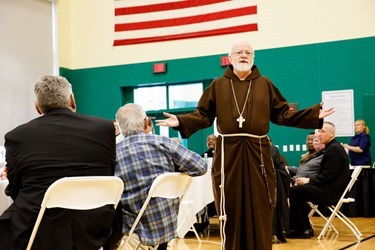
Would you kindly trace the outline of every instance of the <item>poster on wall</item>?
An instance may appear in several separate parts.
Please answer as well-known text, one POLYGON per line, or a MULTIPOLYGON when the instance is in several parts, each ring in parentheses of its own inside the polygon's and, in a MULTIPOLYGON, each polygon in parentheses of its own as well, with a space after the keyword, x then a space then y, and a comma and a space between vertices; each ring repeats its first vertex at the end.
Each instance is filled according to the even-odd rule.
POLYGON ((335 113, 334 113, 323 120, 331 122, 335 125, 336 129, 336 137, 350 137, 354 135, 354 108, 353 89, 348 90, 326 91, 322 91, 322 100, 324 104, 324 109, 333 107, 335 109, 335 113))

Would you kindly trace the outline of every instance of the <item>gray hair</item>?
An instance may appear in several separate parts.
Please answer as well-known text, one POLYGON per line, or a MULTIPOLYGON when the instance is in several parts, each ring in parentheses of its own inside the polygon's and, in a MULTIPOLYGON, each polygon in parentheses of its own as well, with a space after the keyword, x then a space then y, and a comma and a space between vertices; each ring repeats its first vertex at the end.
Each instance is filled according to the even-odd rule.
POLYGON ((335 126, 332 122, 326 121, 325 120, 324 124, 327 124, 329 129, 330 129, 330 133, 331 131, 335 136, 336 128, 335 130, 335 126))
POLYGON ((56 108, 70 108, 70 96, 72 93, 72 89, 71 85, 66 78, 59 76, 52 76, 48 75, 43 77, 35 84, 34 91, 38 105, 39 110, 44 114, 50 110, 56 108))
POLYGON ((144 119, 147 117, 145 112, 141 106, 136 104, 130 103, 129 103, 125 105, 121 107, 120 107, 116 114, 116 120, 119 125, 121 131, 124 136, 125 136, 141 132, 144 132, 144 119))

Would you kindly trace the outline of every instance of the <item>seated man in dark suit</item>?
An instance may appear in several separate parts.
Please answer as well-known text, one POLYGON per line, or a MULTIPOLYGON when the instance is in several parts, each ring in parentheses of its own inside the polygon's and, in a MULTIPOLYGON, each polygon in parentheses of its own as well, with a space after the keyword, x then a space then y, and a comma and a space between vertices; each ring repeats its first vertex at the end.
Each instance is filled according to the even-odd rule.
POLYGON ((337 203, 346 187, 350 179, 349 164, 348 157, 342 145, 335 140, 335 125, 329 122, 324 122, 322 129, 318 130, 318 134, 322 143, 325 144, 325 152, 322 158, 318 174, 309 178, 307 177, 301 177, 296 179, 296 185, 290 188, 290 226, 291 230, 287 235, 288 238, 310 238, 314 236, 312 228, 309 221, 308 215, 310 208, 306 202, 310 201, 315 204, 320 205, 329 205, 337 203))
MULTIPOLYGON (((126 104, 117 111, 116 119, 125 139, 116 145, 116 155, 117 163, 115 174, 124 181, 124 190, 121 200, 123 206, 124 218, 124 233, 128 234, 133 223, 148 195, 148 192, 155 178, 161 174, 169 172, 182 172, 192 176, 197 176, 205 174, 207 170, 207 164, 198 154, 189 150, 179 143, 167 137, 153 134, 146 134, 147 122, 147 117, 142 107, 136 104, 126 104)), ((178 199, 172 199, 154 198, 150 204, 146 209, 135 231, 139 238, 142 244, 149 246, 159 245, 158 250, 166 250, 168 241, 177 237, 177 225, 178 199)))
MULTIPOLYGON (((15 201, 0 217, 0 249, 26 249, 30 236, 38 214, 42 200, 47 189, 53 182, 63 177, 76 176, 109 176, 114 175, 115 159, 115 130, 112 122, 99 118, 83 115, 76 113, 76 105, 71 85, 65 78, 57 76, 45 76, 36 83, 34 90, 36 96, 35 107, 41 116, 17 127, 5 135, 6 158, 9 184, 6 189, 5 193, 15 201)), ((87 211, 72 210, 56 208, 46 210, 33 245, 33 249, 98 249, 104 245, 110 233, 115 211, 112 206, 105 206, 98 209, 87 211)))

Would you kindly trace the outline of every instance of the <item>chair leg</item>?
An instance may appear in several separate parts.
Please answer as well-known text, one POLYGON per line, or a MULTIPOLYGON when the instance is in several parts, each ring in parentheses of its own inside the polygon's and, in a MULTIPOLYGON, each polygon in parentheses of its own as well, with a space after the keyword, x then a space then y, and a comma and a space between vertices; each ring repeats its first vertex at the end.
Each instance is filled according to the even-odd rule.
POLYGON ((360 240, 362 235, 361 233, 355 224, 342 213, 341 211, 337 211, 337 217, 351 230, 358 240, 360 240))
POLYGON ((342 219, 344 219, 350 224, 360 237, 361 235, 362 237, 362 234, 359 230, 357 226, 348 218, 340 211, 337 212, 344 218, 342 219))
POLYGON ((336 211, 334 210, 333 209, 332 213, 328 219, 321 232, 318 237, 318 240, 320 240, 325 234, 328 229, 332 224, 333 220, 334 219, 336 215, 336 211))
POLYGON ((325 235, 326 232, 330 224, 331 225, 333 226, 332 223, 334 218, 337 217, 351 230, 359 241, 362 235, 361 233, 355 224, 350 220, 340 211, 339 212, 340 207, 331 206, 329 207, 328 207, 332 213, 326 224, 318 237, 318 240, 325 235))
MULTIPOLYGON (((309 211, 308 217, 310 221, 310 223, 313 227, 314 225, 311 220, 311 218, 314 214, 315 213, 316 213, 321 217, 327 222, 327 220, 326 216, 323 215, 318 208, 318 205, 315 205, 310 202, 307 202, 308 204, 311 208, 310 213, 309 211)), ((332 223, 330 226, 329 224, 329 228, 333 229, 337 235, 338 234, 339 234, 337 230, 333 225, 332 223)))
POLYGON ((201 243, 201 240, 198 233, 197 232, 194 226, 194 224, 190 219, 189 215, 191 210, 191 203, 187 203, 188 207, 188 211, 185 210, 184 206, 181 206, 182 209, 185 215, 185 218, 188 220, 190 227, 189 231, 193 231, 199 243, 201 243))
MULTIPOLYGON (((316 211, 320 217, 321 216, 327 223, 328 219, 317 209, 316 211)), ((335 228, 333 224, 330 224, 329 227, 330 228, 334 230, 336 234, 340 234, 339 233, 336 228, 335 228)))

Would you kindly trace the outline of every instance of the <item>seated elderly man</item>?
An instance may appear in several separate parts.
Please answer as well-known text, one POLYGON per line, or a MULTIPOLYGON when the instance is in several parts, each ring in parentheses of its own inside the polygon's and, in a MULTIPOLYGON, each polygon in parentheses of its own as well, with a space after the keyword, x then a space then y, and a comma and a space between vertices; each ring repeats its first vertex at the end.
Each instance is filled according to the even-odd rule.
POLYGON ((298 169, 296 174, 296 178, 301 177, 308 177, 310 178, 315 176, 318 175, 320 168, 320 164, 323 157, 325 146, 325 144, 321 142, 319 134, 319 130, 317 130, 313 136, 313 145, 315 152, 311 153, 307 159, 302 163, 298 169))
MULTIPOLYGON (((161 174, 168 172, 183 172, 191 176, 197 176, 205 174, 207 170, 207 164, 198 154, 191 151, 170 138, 153 134, 145 134, 148 119, 144 111, 141 106, 134 104, 126 104, 117 111, 116 119, 125 139, 116 145, 117 157, 117 163, 115 175, 121 178, 124 182, 125 189, 121 199, 123 205, 124 221, 123 233, 127 234, 147 197, 150 188, 155 178, 161 174)), ((142 244, 149 246, 159 245, 158 250, 167 249, 167 242, 177 237, 176 231, 177 227, 178 200, 172 199, 155 198, 151 200, 150 206, 146 209, 138 227, 136 228, 135 232, 139 237, 142 244)))
POLYGON ((325 146, 325 152, 322 158, 318 174, 310 177, 301 177, 296 179, 296 185, 290 188, 290 225, 291 231, 285 236, 288 238, 310 238, 314 236, 312 228, 309 221, 308 215, 310 208, 306 202, 310 201, 315 204, 320 205, 326 205, 335 204, 340 198, 350 179, 349 164, 349 159, 342 145, 335 140, 335 125, 329 122, 324 122, 323 127, 318 132, 321 141, 325 146))

